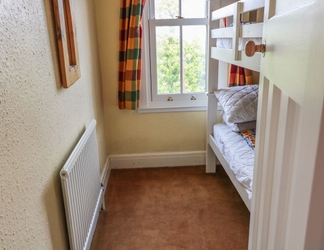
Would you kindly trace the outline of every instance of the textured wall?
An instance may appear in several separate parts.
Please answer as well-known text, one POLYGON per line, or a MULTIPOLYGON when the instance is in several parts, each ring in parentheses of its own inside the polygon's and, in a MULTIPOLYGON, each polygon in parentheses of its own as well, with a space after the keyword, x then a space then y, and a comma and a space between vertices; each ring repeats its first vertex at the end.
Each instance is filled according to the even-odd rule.
POLYGON ((0 159, 0 249, 68 249, 66 232, 60 184, 58 173, 86 126, 95 117, 98 122, 97 132, 101 167, 106 157, 104 122, 103 118, 101 86, 96 40, 94 10, 92 1, 82 0, 74 1, 74 9, 78 31, 81 71, 81 78, 70 89, 61 89, 60 84, 57 53, 53 27, 51 0, 1 0, 0 5, 0 159))
POLYGON ((98 33, 104 95, 106 133, 110 154, 126 154, 156 152, 166 152, 171 151, 175 152, 184 151, 199 151, 205 149, 205 137, 206 116, 205 112, 185 112, 169 113, 139 114, 135 111, 122 111, 118 109, 117 102, 118 66, 118 58, 119 0, 112 1, 98 0, 96 3, 96 10, 98 33))

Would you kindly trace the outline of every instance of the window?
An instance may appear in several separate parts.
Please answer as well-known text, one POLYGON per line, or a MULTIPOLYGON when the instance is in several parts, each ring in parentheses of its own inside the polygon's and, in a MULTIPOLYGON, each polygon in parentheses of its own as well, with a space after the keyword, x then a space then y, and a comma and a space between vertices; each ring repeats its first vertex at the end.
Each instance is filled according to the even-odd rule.
POLYGON ((162 109, 163 111, 176 109, 187 110, 206 110, 206 104, 207 62, 207 30, 208 26, 207 9, 207 4, 206 0, 148 0, 143 16, 144 36, 143 50, 144 54, 143 59, 143 73, 142 90, 140 110, 145 109, 162 109))

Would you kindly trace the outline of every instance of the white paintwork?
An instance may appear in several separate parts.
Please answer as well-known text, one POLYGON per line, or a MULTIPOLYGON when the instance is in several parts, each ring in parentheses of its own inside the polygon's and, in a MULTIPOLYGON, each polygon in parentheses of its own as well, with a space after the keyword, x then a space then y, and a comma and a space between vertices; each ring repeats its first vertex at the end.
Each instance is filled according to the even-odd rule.
POLYGON ((239 38, 241 34, 240 18, 240 14, 241 14, 243 8, 243 4, 240 2, 238 2, 234 4, 233 21, 233 28, 232 47, 232 60, 234 60, 236 61, 241 59, 241 53, 239 53, 238 46, 239 42, 239 38))
POLYGON ((137 109, 137 112, 141 114, 144 113, 148 114, 149 113, 157 113, 176 112, 182 112, 201 111, 205 111, 207 108, 206 103, 206 101, 204 105, 198 106, 189 106, 191 105, 184 106, 180 106, 185 103, 181 101, 181 105, 177 106, 166 107, 161 104, 163 103, 152 103, 152 105, 143 104, 140 108, 137 109))
POLYGON ((324 58, 324 37, 323 33, 324 25, 323 17, 324 9, 324 4, 323 0, 303 1, 286 0, 282 1, 266 0, 265 8, 264 37, 267 45, 265 58, 261 58, 260 85, 256 149, 256 153, 251 214, 249 249, 324 249, 324 200, 322 192, 324 175, 323 166, 323 139, 323 132, 324 58))
POLYGON ((216 10, 211 13, 211 20, 213 21, 233 15, 234 11, 234 5, 229 5, 227 6, 216 10))
POLYGON ((108 182, 110 177, 111 169, 109 155, 106 159, 106 161, 103 170, 100 175, 100 179, 103 186, 103 199, 101 209, 104 210, 105 210, 105 202, 104 197, 105 199, 105 193, 107 189, 108 182))
POLYGON ((244 5, 243 12, 245 12, 253 10, 259 9, 264 7, 264 2, 266 1, 262 0, 241 0, 241 3, 242 1, 244 5))
POLYGON ((214 38, 232 38, 234 34, 233 32, 233 28, 231 27, 225 27, 227 28, 223 28, 215 29, 211 30, 211 37, 214 38))
POLYGON ((226 49, 215 47, 211 48, 211 57, 218 60, 237 65, 239 66, 248 68, 255 71, 260 71, 260 62, 261 54, 256 52, 255 56, 251 57, 247 57, 245 54, 240 51, 238 52, 240 55, 241 60, 237 61, 232 59, 232 55, 233 53, 231 49, 226 49))
MULTIPOLYGON (((195 101, 191 101, 192 93, 187 93, 183 92, 182 86, 180 93, 158 94, 157 73, 157 55, 156 46, 147 46, 151 48, 150 49, 147 59, 151 59, 146 61, 150 63, 150 77, 147 81, 152 81, 151 86, 150 98, 147 98, 149 106, 148 108, 153 107, 187 107, 196 107, 198 108, 206 106, 206 97, 203 92, 199 92, 195 93, 195 101), (174 101, 167 101, 168 97, 172 97, 174 101)), ((148 19, 149 41, 150 44, 156 44, 156 32, 158 27, 163 27, 174 26, 179 28, 180 56, 181 58, 182 48, 182 27, 187 26, 205 26, 208 30, 208 18, 196 18, 162 19, 154 19, 154 9, 152 6, 153 1, 149 1, 150 18, 148 19)), ((208 59, 209 55, 207 52, 208 42, 206 42, 206 56, 208 59)), ((207 34, 206 40, 208 36, 207 34)), ((144 40, 145 43, 145 37, 144 40)))
MULTIPOLYGON (((260 66, 260 55, 258 52, 256 57, 248 57, 243 53, 238 50, 238 42, 240 37, 255 38, 262 37, 263 31, 263 25, 262 23, 240 26, 240 14, 248 11, 255 10, 263 8, 264 4, 264 0, 251 0, 249 1, 240 1, 219 9, 217 9, 211 12, 211 37, 214 38, 232 38, 232 49, 225 49, 214 47, 211 48, 211 58, 244 67, 256 71, 260 71, 259 64, 260 66), (233 17, 233 27, 220 28, 219 25, 215 27, 212 27, 213 23, 225 17, 233 17)), ((213 45, 212 41, 210 44, 213 45)))
POLYGON ((192 152, 180 152, 158 153, 134 154, 112 155, 109 156, 110 160, 110 166, 112 169, 135 168, 141 168, 164 167, 191 166, 205 165, 206 155, 206 151, 196 151, 192 152))
MULTIPOLYGON (((216 158, 214 153, 208 142, 209 140, 209 135, 212 134, 213 129, 213 125, 217 122, 217 111, 215 112, 217 107, 217 103, 216 98, 207 98, 207 110, 206 114, 207 118, 206 125, 206 173, 212 173, 216 171, 216 158)), ((207 92, 213 92, 217 88, 219 79, 219 62, 216 60, 209 60, 208 69, 208 81, 207 92)), ((219 28, 219 22, 211 22, 212 10, 218 9, 222 6, 220 1, 211 1, 209 7, 209 29, 219 28)), ((209 44, 216 44, 211 37, 209 37, 209 44)), ((209 46, 209 53, 211 56, 211 46, 209 46)))
MULTIPOLYGON (((177 95, 172 95, 174 101, 170 102, 166 100, 170 95, 158 95, 154 94, 155 97, 152 100, 152 93, 156 93, 156 86, 152 88, 151 79, 151 75, 154 80, 156 77, 156 70, 151 70, 150 61, 156 61, 155 53, 152 53, 152 57, 151 59, 149 45, 151 42, 155 42, 155 36, 149 36, 149 32, 145 32, 151 30, 151 32, 155 32, 155 28, 149 25, 148 17, 154 15, 154 1, 148 1, 144 7, 142 19, 143 33, 143 46, 141 58, 142 58, 142 70, 140 98, 140 106, 137 111, 140 113, 156 113, 177 112, 198 111, 202 111, 206 110, 207 103, 206 96, 202 93, 195 93, 196 101, 191 100, 191 94, 177 95)), ((198 23, 203 24, 207 23, 206 17, 205 19, 195 20, 176 20, 183 25, 185 23, 193 25, 198 23)), ((173 21, 167 20, 150 20, 150 24, 167 25, 172 25, 173 21)))
MULTIPOLYGON (((232 16, 235 11, 235 7, 236 3, 234 4, 225 6, 225 7, 217 9, 214 8, 215 12, 214 10, 211 14, 211 20, 217 20, 225 17, 232 16)), ((242 8, 242 12, 247 12, 253 10, 259 9, 263 7, 264 7, 264 0, 240 0, 242 1, 237 1, 243 4, 242 8)))
POLYGON ((263 31, 263 23, 254 23, 256 24, 244 25, 242 27, 242 32, 241 37, 245 38, 249 38, 262 37, 263 31))

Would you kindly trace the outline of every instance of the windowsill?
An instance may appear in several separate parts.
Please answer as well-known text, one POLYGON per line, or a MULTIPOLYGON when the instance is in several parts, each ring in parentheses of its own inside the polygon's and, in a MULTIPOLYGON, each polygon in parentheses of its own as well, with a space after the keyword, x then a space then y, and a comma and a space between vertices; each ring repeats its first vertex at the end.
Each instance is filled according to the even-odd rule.
POLYGON ((180 107, 139 107, 137 110, 138 113, 153 113, 172 112, 184 112, 201 111, 205 111, 207 110, 207 106, 198 106, 184 107, 178 106, 180 107))

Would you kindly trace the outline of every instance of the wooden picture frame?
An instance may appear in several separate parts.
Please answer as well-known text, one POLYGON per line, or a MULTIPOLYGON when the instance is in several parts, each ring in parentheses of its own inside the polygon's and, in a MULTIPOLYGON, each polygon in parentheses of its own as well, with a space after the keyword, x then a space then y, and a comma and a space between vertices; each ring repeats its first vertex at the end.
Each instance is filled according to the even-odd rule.
POLYGON ((75 26, 73 18, 71 5, 73 0, 53 0, 54 11, 56 31, 56 36, 58 47, 59 60, 61 75, 62 84, 64 88, 68 88, 79 79, 81 75, 79 61, 76 26, 75 26))

